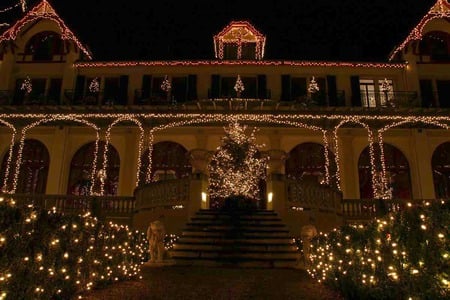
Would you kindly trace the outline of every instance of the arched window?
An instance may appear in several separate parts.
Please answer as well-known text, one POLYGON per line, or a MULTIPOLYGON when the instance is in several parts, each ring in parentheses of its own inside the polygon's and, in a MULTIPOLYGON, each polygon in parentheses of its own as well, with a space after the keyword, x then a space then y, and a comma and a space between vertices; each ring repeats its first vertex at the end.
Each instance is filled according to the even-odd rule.
MULTIPOLYGON (((293 148, 289 153, 285 165, 285 169, 286 177, 289 178, 298 180, 302 178, 302 176, 316 176, 319 183, 324 182, 326 173, 325 168, 326 164, 323 145, 316 143, 309 142, 300 144, 293 148)), ((330 177, 335 176, 337 170, 333 152, 329 151, 329 171, 330 177)), ((336 181, 331 178, 330 182, 333 183, 336 181)))
MULTIPOLYGON (((77 195, 89 195, 90 190, 92 183, 91 173, 92 171, 95 149, 95 142, 91 142, 83 146, 76 152, 71 161, 67 193, 77 195)), ((108 144, 106 175, 104 187, 104 195, 117 195, 117 190, 119 181, 120 159, 118 152, 111 144, 108 144)), ((105 145, 105 141, 99 141, 98 146, 96 169, 98 175, 103 166, 103 152, 105 145)), ((95 183, 95 187, 98 189, 100 185, 100 180, 99 176, 94 177, 95 183)))
MULTIPOLYGON (((46 146, 40 141, 32 139, 26 139, 24 142, 24 146, 22 152, 22 157, 16 190, 16 193, 25 193, 44 194, 46 190, 47 180, 50 161, 50 157, 46 146)), ((0 177, 0 182, 3 183, 9 152, 8 150, 3 157, 2 166, 0 177)), ((12 179, 14 175, 16 161, 13 158, 10 165, 8 188, 12 188, 12 179)), ((19 146, 17 142, 13 148, 13 155, 17 153, 19 146)))
POLYGON ((450 60, 450 36, 448 33, 439 31, 433 31, 424 35, 419 45, 419 49, 420 55, 429 55, 431 60, 434 61, 450 60))
POLYGON ((30 38, 26 45, 25 50, 25 54, 32 55, 34 61, 49 61, 53 60, 53 55, 64 54, 64 45, 60 35, 58 33, 50 31, 44 31, 37 34, 30 38))
MULTIPOLYGON (((189 161, 188 152, 183 146, 177 143, 168 141, 160 142, 153 145, 152 156, 152 161, 151 176, 152 180, 178 179, 190 176, 192 172, 192 168, 189 161)), ((139 184, 143 184, 146 178, 147 170, 149 166, 149 160, 148 158, 149 150, 146 150, 141 157, 141 163, 139 184)))
POLYGON ((450 198, 450 142, 445 142, 437 147, 433 154, 431 163, 432 163, 433 180, 434 184, 436 198, 450 198))
MULTIPOLYGON (((391 188, 392 192, 392 198, 397 199, 410 199, 412 195, 411 186, 409 164, 406 158, 402 152, 394 146, 384 143, 383 144, 383 148, 386 171, 386 179, 388 184, 388 188, 391 188)), ((374 196, 372 185, 372 180, 369 147, 366 147, 360 155, 358 163, 359 176, 360 198, 365 199, 372 199, 374 196)), ((378 144, 374 144, 374 155, 377 160, 380 156, 380 149, 378 144)), ((381 171, 381 166, 378 166, 377 171, 381 171)))

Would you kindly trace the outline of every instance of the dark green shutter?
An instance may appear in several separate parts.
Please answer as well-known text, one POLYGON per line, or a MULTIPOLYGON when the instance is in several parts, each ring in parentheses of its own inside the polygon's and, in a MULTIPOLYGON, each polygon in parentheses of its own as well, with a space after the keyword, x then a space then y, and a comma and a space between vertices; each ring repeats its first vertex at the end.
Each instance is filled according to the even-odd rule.
POLYGON ((292 100, 291 93, 291 76, 289 75, 281 75, 281 101, 288 101, 292 100))
POLYGON ((351 87, 352 95, 351 100, 352 106, 361 106, 362 104, 361 100, 361 96, 360 83, 359 76, 351 76, 350 81, 351 79, 351 87))
POLYGON ((187 86, 188 92, 188 101, 190 101, 197 100, 198 96, 197 95, 197 75, 193 74, 195 75, 188 75, 188 88, 187 86))
POLYGON ((121 77, 120 75, 119 86, 119 94, 118 104, 123 105, 127 105, 128 103, 128 85, 129 79, 128 75, 122 75, 121 77))
POLYGON ((210 98, 219 98, 220 96, 220 75, 213 74, 211 77, 211 83, 210 98))
POLYGON ((141 99, 144 99, 149 100, 149 99, 151 95, 151 88, 152 76, 150 75, 143 75, 142 79, 141 94, 140 92, 141 99))
POLYGON ((432 80, 420 80, 420 94, 422 102, 422 107, 430 107, 435 106, 435 101, 433 91, 432 80))
POLYGON ((262 74, 257 76, 258 95, 258 98, 261 99, 265 99, 268 97, 267 92, 267 82, 266 75, 262 74))
POLYGON ((85 76, 79 75, 76 78, 75 89, 73 99, 71 99, 75 104, 80 103, 83 101, 85 85, 86 80, 85 76))
POLYGON ((338 106, 337 99, 337 91, 336 76, 329 75, 325 78, 327 79, 328 93, 329 106, 338 106))

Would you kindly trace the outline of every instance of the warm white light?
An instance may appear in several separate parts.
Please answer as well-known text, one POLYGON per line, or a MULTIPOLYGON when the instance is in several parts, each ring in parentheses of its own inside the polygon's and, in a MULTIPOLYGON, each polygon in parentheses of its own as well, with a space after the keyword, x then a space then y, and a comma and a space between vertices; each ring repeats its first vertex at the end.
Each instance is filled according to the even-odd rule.
POLYGON ((202 202, 206 203, 207 201, 207 194, 204 192, 202 192, 201 195, 202 202))
POLYGON ((267 200, 268 198, 268 203, 272 203, 273 197, 273 192, 269 192, 267 196, 268 197, 267 200))

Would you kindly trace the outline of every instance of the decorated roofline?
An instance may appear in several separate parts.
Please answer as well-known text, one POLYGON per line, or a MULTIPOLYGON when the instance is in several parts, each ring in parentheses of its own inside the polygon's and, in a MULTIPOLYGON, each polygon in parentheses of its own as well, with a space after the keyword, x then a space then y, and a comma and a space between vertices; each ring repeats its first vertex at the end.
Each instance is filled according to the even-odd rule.
POLYGON ((28 24, 33 23, 36 21, 43 19, 54 21, 58 26, 61 31, 61 38, 64 40, 70 40, 74 42, 81 51, 85 54, 88 59, 92 59, 92 55, 88 49, 79 41, 73 33, 67 26, 64 22, 57 14, 53 8, 48 2, 47 0, 42 0, 26 14, 23 18, 18 21, 11 27, 4 32, 0 37, 0 44, 6 41, 11 40, 15 40, 20 31, 28 24))
POLYGON ((279 60, 262 61, 242 60, 227 60, 223 61, 219 60, 178 60, 173 61, 99 61, 95 62, 91 61, 87 62, 77 62, 72 66, 79 68, 102 67, 127 67, 150 66, 216 66, 220 65, 239 66, 285 66, 308 67, 340 67, 363 68, 379 68, 402 69, 406 67, 408 63, 374 62, 337 62, 315 61, 301 61, 279 60))
POLYGON ((240 59, 242 51, 242 45, 246 43, 256 43, 255 55, 255 59, 262 60, 264 56, 266 37, 253 26, 250 22, 246 21, 231 21, 225 28, 213 37, 214 43, 215 57, 220 59, 224 59, 224 44, 236 44, 238 48, 237 58, 240 59), (241 31, 239 32, 231 38, 226 38, 227 34, 233 35, 232 31, 236 31, 241 28, 244 32, 241 31), (249 39, 245 37, 246 33, 251 33, 256 39, 249 39))
POLYGON ((423 36, 423 32, 424 28, 431 20, 441 18, 450 18, 450 5, 447 0, 438 0, 431 8, 428 12, 421 20, 415 28, 414 28, 403 42, 393 50, 389 58, 389 62, 394 59, 398 52, 402 51, 411 41, 421 40, 423 36))

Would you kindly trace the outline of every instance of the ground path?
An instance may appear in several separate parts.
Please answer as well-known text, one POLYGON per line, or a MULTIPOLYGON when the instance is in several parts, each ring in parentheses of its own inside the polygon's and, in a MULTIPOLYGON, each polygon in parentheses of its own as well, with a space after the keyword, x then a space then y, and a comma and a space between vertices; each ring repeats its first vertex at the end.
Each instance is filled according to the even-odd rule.
POLYGON ((326 300, 343 299, 329 289, 310 278, 306 271, 299 269, 236 268, 196 267, 179 266, 151 267, 143 265, 142 270, 143 279, 139 281, 121 282, 103 289, 93 291, 82 299, 93 300, 140 300, 155 299, 200 300, 245 300, 249 299, 266 300, 274 299, 287 300, 293 299, 318 300, 326 300))

